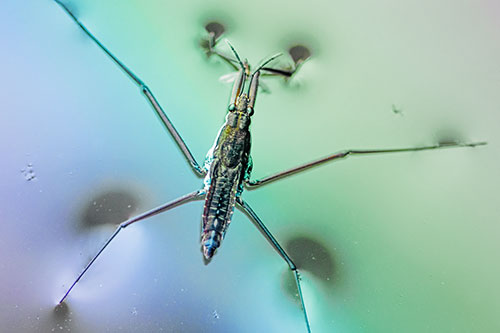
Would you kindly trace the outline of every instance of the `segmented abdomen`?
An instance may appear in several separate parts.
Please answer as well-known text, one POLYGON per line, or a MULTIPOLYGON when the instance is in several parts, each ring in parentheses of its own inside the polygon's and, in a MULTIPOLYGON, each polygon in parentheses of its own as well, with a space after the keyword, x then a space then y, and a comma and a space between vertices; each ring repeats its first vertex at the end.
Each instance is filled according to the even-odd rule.
POLYGON ((221 243, 227 228, 231 221, 236 199, 236 191, 239 185, 239 180, 241 172, 234 170, 226 170, 225 175, 212 178, 211 182, 206 195, 204 210, 202 218, 203 222, 203 227, 201 241, 204 254, 207 259, 211 258, 221 243))

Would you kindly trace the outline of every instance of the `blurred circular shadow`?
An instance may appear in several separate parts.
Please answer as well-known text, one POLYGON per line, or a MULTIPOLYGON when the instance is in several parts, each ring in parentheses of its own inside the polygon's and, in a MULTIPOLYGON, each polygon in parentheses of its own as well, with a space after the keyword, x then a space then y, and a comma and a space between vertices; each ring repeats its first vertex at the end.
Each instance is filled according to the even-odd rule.
POLYGON ((326 283, 330 283, 334 272, 334 261, 332 256, 329 252, 327 248, 318 241, 308 237, 300 236, 288 241, 285 245, 285 249, 297 266, 299 270, 309 272, 316 276, 317 278, 326 283))
POLYGON ((288 52, 295 64, 297 65, 303 62, 308 59, 311 55, 311 53, 309 49, 305 46, 301 45, 296 45, 289 48, 288 52))
POLYGON ((69 306, 64 302, 65 303, 57 304, 54 308, 52 313, 52 317, 56 320, 63 320, 69 317, 69 306))
POLYGON ((72 316, 72 312, 70 311, 69 307, 66 303, 62 303, 55 306, 45 319, 37 329, 37 332, 53 332, 58 331, 69 332, 67 331, 76 332, 75 327, 72 316))
MULTIPOLYGON (((299 272, 307 272, 313 275, 326 286, 330 286, 334 283, 335 263, 334 259, 328 248, 318 241, 312 238, 304 236, 298 236, 288 241, 285 245, 285 250, 297 266, 299 272)), ((292 297, 296 302, 300 304, 300 300, 297 293, 297 289, 294 275, 289 269, 282 274, 282 287, 286 294, 292 297)))
POLYGON ((463 140, 463 135, 458 131, 454 129, 448 128, 443 128, 436 132, 435 137, 438 144, 443 146, 450 145, 454 145, 458 143, 462 143, 466 141, 467 140, 463 140))
POLYGON ((85 229, 92 228, 102 225, 109 224, 115 225, 127 220, 139 205, 139 199, 134 194, 127 190, 115 188, 116 189, 109 189, 98 194, 89 200, 87 202, 82 209, 80 219, 80 226, 85 229))
POLYGON ((226 30, 223 24, 219 22, 215 21, 211 21, 205 25, 205 29, 209 34, 213 34, 213 37, 215 40, 219 38, 225 31, 226 30))

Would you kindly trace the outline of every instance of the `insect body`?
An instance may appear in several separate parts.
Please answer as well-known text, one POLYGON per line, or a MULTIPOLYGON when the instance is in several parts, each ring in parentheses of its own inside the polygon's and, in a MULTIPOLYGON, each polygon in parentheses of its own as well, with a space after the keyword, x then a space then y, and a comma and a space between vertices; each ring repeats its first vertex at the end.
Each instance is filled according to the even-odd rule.
POLYGON ((239 70, 232 92, 225 123, 220 130, 213 147, 209 150, 203 169, 198 163, 147 85, 117 58, 80 22, 67 7, 58 0, 55 0, 79 26, 138 86, 163 124, 169 132, 197 176, 205 178, 202 188, 125 221, 118 226, 116 230, 78 276, 58 303, 63 302, 77 283, 120 231, 135 223, 193 200, 205 199, 202 217, 202 226, 201 243, 203 255, 206 261, 210 260, 220 246, 229 225, 235 206, 247 214, 288 266, 295 278, 297 290, 301 303, 306 328, 310 333, 310 327, 303 295, 301 289, 300 277, 297 267, 248 203, 241 197, 245 188, 255 188, 315 166, 353 155, 368 155, 380 153, 391 153, 428 150, 452 147, 472 147, 485 144, 484 142, 474 143, 451 143, 426 146, 394 149, 344 150, 257 180, 250 180, 252 165, 250 154, 250 120, 253 115, 261 70, 272 74, 290 77, 297 68, 292 71, 264 67, 279 55, 269 58, 251 74, 248 63, 243 63, 234 48, 229 44, 236 60, 227 57, 211 49, 212 52, 239 70), (248 81, 248 88, 245 92, 245 85, 248 81))
POLYGON ((210 259, 220 245, 231 219, 237 199, 243 193, 245 181, 249 181, 252 165, 250 154, 251 141, 249 128, 257 94, 260 71, 266 64, 275 59, 278 55, 273 56, 262 64, 250 77, 248 93, 243 92, 247 78, 248 64, 243 64, 233 47, 229 44, 241 67, 234 85, 226 121, 221 129, 214 145, 208 152, 205 166, 206 170, 205 185, 204 189, 206 196, 203 214, 203 230, 201 240, 203 252, 206 260, 210 259))
POLYGON ((242 94, 239 99, 234 110, 229 112, 226 118, 226 122, 222 128, 214 146, 210 151, 207 159, 211 161, 208 167, 205 183, 206 196, 203 217, 202 247, 205 258, 210 259, 222 241, 225 232, 230 223, 236 201, 236 197, 241 195, 244 181, 248 179, 251 165, 250 152, 250 117, 246 108, 246 95, 242 94))
POLYGON ((220 245, 227 227, 229 226, 236 202, 236 196, 240 196, 243 188, 243 183, 249 167, 250 135, 248 128, 250 121, 249 116, 243 112, 233 112, 227 115, 227 121, 221 131, 214 148, 211 153, 213 156, 208 157, 213 160, 209 166, 206 178, 206 196, 203 214, 203 223, 202 242, 203 252, 206 259, 210 259, 213 255, 215 251, 220 245))

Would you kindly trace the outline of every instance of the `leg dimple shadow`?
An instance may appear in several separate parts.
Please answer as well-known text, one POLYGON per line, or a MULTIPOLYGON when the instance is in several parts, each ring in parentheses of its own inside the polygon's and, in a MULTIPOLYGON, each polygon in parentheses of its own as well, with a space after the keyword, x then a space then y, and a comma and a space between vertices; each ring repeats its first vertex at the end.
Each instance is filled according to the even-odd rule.
POLYGON ((115 225, 128 219, 134 211, 139 206, 139 200, 135 195, 128 191, 123 189, 110 189, 96 195, 86 203, 82 210, 80 218, 80 226, 83 228, 93 228, 100 225, 109 224, 115 225))
POLYGON ((217 44, 221 37, 226 31, 226 26, 217 20, 209 20, 208 23, 203 23, 203 26, 206 33, 204 33, 200 41, 200 46, 205 52, 208 57, 214 54, 219 54, 215 49, 216 44, 217 44))
POLYGON ((211 21, 205 25, 205 29, 209 34, 213 34, 213 37, 215 40, 219 38, 225 31, 226 30, 223 24, 219 22, 215 21, 211 21))
MULTIPOLYGON (((330 286, 334 283, 335 265, 334 259, 328 248, 315 239, 303 236, 298 236, 291 239, 285 244, 285 249, 297 266, 298 270, 303 273, 308 272, 314 276, 326 286, 330 286)), ((294 276, 289 271, 285 271, 282 276, 282 280, 281 285, 286 294, 294 298, 295 302, 301 302, 297 297, 297 290, 295 285, 294 276)))
POLYGON ((434 135, 436 143, 442 146, 451 146, 462 143, 467 142, 467 140, 464 140, 464 135, 459 130, 452 128, 448 127, 444 127, 437 130, 434 135))
POLYGON ((69 331, 74 332, 76 326, 74 321, 73 314, 70 310, 69 306, 65 302, 54 307, 41 322, 39 327, 37 327, 37 331, 44 332, 51 332, 60 331, 67 332, 69 331))
POLYGON ((69 315, 69 308, 67 304, 65 303, 61 303, 54 307, 53 314, 53 318, 58 321, 66 319, 69 315))
POLYGON ((449 135, 449 133, 444 133, 444 135, 439 135, 438 138, 437 143, 442 146, 450 145, 456 145, 456 144, 461 142, 461 140, 457 139, 459 137, 455 135, 449 135))
POLYGON ((301 236, 292 239, 286 243, 285 247, 288 253, 294 261, 300 271, 308 271, 321 280, 329 284, 334 273, 334 260, 326 247, 316 240, 306 237, 301 236))
POLYGON ((296 65, 298 65, 303 62, 307 60, 311 55, 311 51, 306 47, 302 45, 296 45, 289 48, 288 52, 290 56, 296 65))

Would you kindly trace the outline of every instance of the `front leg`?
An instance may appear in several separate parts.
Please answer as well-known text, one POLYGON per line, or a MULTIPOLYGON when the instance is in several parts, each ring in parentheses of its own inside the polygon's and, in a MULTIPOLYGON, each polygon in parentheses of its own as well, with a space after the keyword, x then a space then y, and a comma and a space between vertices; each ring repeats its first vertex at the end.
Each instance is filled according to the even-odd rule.
POLYGON ((358 150, 347 150, 341 151, 296 167, 279 172, 257 180, 250 180, 246 182, 246 188, 252 189, 300 172, 304 171, 310 168, 338 159, 343 159, 351 155, 369 155, 383 153, 393 153, 417 151, 429 150, 446 148, 467 147, 474 147, 488 144, 485 142, 479 142, 475 143, 443 143, 430 146, 424 146, 407 148, 391 149, 358 150))
MULTIPOLYGON (((223 61, 229 65, 235 70, 239 70, 239 60, 227 55, 216 49, 216 46, 224 32, 222 25, 213 22, 206 25, 207 36, 202 39, 200 44, 206 53, 208 57, 214 55, 218 57, 223 61)), ((263 71, 263 76, 280 76, 286 79, 290 78, 297 72, 300 67, 311 55, 309 50, 303 46, 294 46, 287 51, 293 61, 293 65, 283 68, 276 68, 268 66, 265 66, 260 69, 263 71)))
POLYGON ((205 171, 201 168, 185 143, 181 136, 172 123, 147 85, 137 76, 96 38, 76 17, 68 8, 65 4, 58 0, 54 0, 70 17, 83 31, 90 39, 96 43, 98 47, 108 55, 113 61, 117 65, 125 72, 125 74, 137 84, 143 94, 147 99, 162 122, 172 136, 181 151, 186 159, 190 164, 193 170, 198 176, 202 177, 205 175, 205 171))

